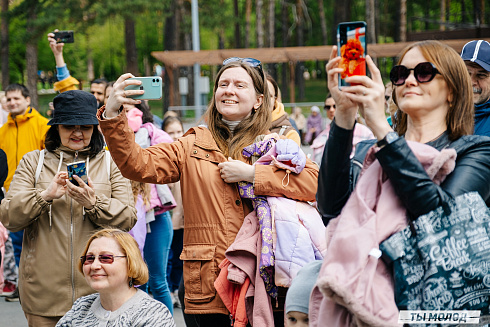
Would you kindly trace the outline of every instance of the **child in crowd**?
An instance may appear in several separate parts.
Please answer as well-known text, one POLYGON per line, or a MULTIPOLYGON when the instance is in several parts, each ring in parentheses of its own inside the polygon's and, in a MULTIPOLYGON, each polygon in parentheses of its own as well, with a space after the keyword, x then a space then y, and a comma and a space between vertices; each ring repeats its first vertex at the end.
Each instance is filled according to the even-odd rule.
POLYGON ((309 307, 310 295, 315 284, 323 261, 322 260, 318 260, 309 263, 299 270, 299 271, 288 290, 286 297, 285 309, 286 313, 286 318, 285 327, 304 327, 309 326, 309 307))
MULTIPOLYGON (((184 216, 184 212, 182 204, 182 199, 180 181, 174 183, 168 184, 171 190, 177 205, 172 211, 173 238, 169 254, 167 273, 167 279, 173 303, 175 307, 180 307, 180 302, 178 296, 178 291, 183 272, 183 262, 179 258, 183 248, 184 216)), ((181 120, 177 117, 169 114, 163 121, 162 129, 170 135, 175 142, 177 140, 184 135, 184 127, 181 120)))
POLYGON ((311 113, 307 120, 307 130, 304 141, 306 144, 311 145, 313 141, 323 130, 323 119, 320 110, 317 106, 312 106, 311 109, 311 113))

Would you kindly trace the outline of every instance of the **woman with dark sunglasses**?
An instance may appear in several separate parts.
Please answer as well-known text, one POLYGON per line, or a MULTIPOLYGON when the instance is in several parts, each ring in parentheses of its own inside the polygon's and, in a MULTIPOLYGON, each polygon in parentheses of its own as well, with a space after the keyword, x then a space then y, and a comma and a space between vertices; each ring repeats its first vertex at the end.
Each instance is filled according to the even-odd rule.
POLYGON ((439 41, 422 41, 410 45, 403 51, 398 64, 391 72, 390 77, 393 84, 393 99, 398 108, 395 117, 393 130, 387 122, 384 109, 384 88, 380 72, 368 55, 366 61, 372 76, 352 76, 347 79, 352 86, 339 89, 337 75, 342 71, 338 66, 340 59, 334 46, 327 68, 329 89, 337 104, 337 110, 321 165, 317 197, 318 207, 326 224, 340 214, 354 189, 359 177, 368 148, 375 146, 375 156, 385 176, 389 179, 397 197, 406 211, 409 219, 414 219, 443 205, 458 195, 473 191, 478 192, 486 202, 490 205, 490 138, 471 135, 473 131, 473 108, 471 83, 464 63, 456 51, 439 41), (424 143, 440 151, 452 147, 457 153, 456 166, 440 185, 432 181, 406 141, 424 143), (367 125, 375 136, 376 140, 361 142, 352 161, 348 158, 352 144, 352 134, 358 108, 363 115, 367 125))
POLYGON ((87 242, 78 263, 78 270, 84 277, 87 283, 96 293, 79 298, 57 324, 58 327, 73 327, 78 326, 82 327, 111 326, 125 327, 136 326, 152 326, 173 327, 175 323, 169 310, 163 303, 152 298, 142 290, 136 288, 135 286, 145 284, 149 278, 148 269, 141 255, 138 244, 130 234, 118 229, 103 229, 94 233, 87 242))
POLYGON ((99 111, 100 124, 112 155, 126 178, 148 183, 173 183, 181 180, 182 200, 185 214, 184 227, 184 247, 180 257, 184 262, 184 274, 186 323, 199 326, 230 326, 229 312, 214 288, 214 284, 219 272, 219 265, 225 257, 224 253, 232 243, 246 216, 253 210, 252 203, 240 197, 237 182, 242 181, 254 183, 254 192, 258 195, 283 196, 302 201, 314 201, 318 169, 309 159, 300 175, 291 174, 288 186, 283 186, 282 181, 286 173, 267 165, 252 166, 250 161, 242 155, 243 148, 255 143, 257 137, 269 133, 268 129, 271 125, 272 102, 267 90, 267 84, 259 61, 251 58, 235 58, 226 60, 217 75, 213 90, 213 95, 206 113, 208 127, 193 127, 182 137, 170 144, 162 143, 143 150, 134 143, 134 138, 128 127, 124 112, 118 112, 121 105, 139 103, 129 97, 142 91, 124 91, 125 86, 138 83, 128 79, 132 74, 122 75, 115 84, 106 106, 99 111))

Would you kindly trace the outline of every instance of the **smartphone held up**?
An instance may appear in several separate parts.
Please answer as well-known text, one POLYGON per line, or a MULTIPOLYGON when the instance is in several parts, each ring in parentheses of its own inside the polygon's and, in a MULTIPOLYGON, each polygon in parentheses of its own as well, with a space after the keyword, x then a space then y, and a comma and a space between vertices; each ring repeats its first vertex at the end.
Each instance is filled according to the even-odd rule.
POLYGON ((130 78, 127 80, 137 80, 141 81, 141 85, 130 85, 125 88, 125 90, 143 90, 144 92, 143 94, 139 95, 130 96, 131 98, 141 100, 157 100, 162 98, 163 85, 162 84, 162 78, 157 76, 151 76, 149 77, 140 77, 130 78))
POLYGON ((55 39, 57 43, 74 43, 74 35, 73 31, 56 31, 58 32, 53 32, 54 34, 54 39, 55 39))
POLYGON ((366 75, 366 62, 365 60, 367 51, 366 38, 366 23, 362 21, 358 21, 356 22, 350 22, 340 23, 337 28, 337 43, 338 55, 342 58, 338 67, 344 70, 339 76, 339 87, 340 89, 345 86, 349 86, 352 84, 345 82, 346 77, 357 75, 366 75))

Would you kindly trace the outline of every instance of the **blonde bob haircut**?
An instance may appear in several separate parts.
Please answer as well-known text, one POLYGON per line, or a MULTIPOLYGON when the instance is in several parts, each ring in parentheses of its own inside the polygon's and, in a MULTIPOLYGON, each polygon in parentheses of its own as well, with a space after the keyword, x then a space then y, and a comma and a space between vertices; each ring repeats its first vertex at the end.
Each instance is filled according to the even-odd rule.
MULTIPOLYGON (((109 228, 105 228, 94 233, 87 242, 81 256, 85 256, 88 251, 89 247, 93 240, 105 237, 115 239, 121 247, 123 254, 127 256, 128 270, 128 282, 132 277, 134 285, 143 285, 149 280, 149 274, 147 266, 142 257, 137 243, 133 237, 130 234, 119 229, 109 228)), ((83 275, 83 267, 80 259, 78 263, 78 269, 83 275)))
POLYGON ((237 160, 243 159, 242 152, 245 147, 254 143, 257 136, 269 133, 269 128, 271 125, 271 113, 273 105, 270 99, 264 72, 252 67, 245 63, 236 61, 229 63, 221 68, 217 75, 213 90, 213 96, 208 107, 206 114, 208 123, 208 127, 215 141, 225 157, 231 157, 237 160), (218 87, 220 78, 224 71, 235 67, 241 67, 249 74, 253 82, 256 96, 263 95, 263 100, 261 106, 256 109, 251 108, 251 114, 237 125, 232 133, 228 127, 222 120, 222 115, 217 111, 216 104, 215 94, 218 87))
MULTIPOLYGON (((434 64, 445 81, 450 95, 449 108, 446 117, 446 122, 448 138, 453 141, 464 135, 469 135, 473 134, 474 126, 474 108, 472 86, 470 78, 464 62, 456 51, 446 44, 433 40, 427 40, 414 43, 405 48, 398 62, 399 65, 408 51, 417 47, 428 61, 434 64)), ((393 86, 393 100, 397 107, 393 129, 400 135, 405 135, 407 128, 407 114, 402 111, 398 106, 396 98, 396 86, 393 86)))

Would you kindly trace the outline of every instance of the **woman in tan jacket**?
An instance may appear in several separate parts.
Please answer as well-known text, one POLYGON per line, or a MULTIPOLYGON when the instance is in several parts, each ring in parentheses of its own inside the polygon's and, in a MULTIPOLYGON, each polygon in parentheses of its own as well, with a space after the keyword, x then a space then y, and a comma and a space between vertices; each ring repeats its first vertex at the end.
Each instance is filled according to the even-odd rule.
POLYGON ((267 134, 271 121, 271 100, 260 61, 250 58, 230 58, 224 61, 215 81, 213 96, 206 113, 208 127, 194 127, 178 140, 169 144, 160 144, 144 149, 135 144, 133 134, 128 128, 125 113, 118 110, 124 104, 135 104, 140 101, 129 98, 129 96, 145 93, 141 91, 124 91, 127 85, 138 85, 139 81, 129 80, 132 74, 124 74, 116 81, 106 106, 101 108, 97 114, 111 154, 124 176, 138 181, 150 183, 171 183, 181 180, 183 206, 185 211, 184 230, 184 248, 180 257, 184 261, 185 313, 199 326, 230 326, 229 312, 215 291, 214 282, 219 273, 219 265, 224 258, 225 251, 233 242, 245 216, 253 210, 251 202, 240 197, 237 185, 239 181, 253 182, 255 195, 283 196, 303 201, 314 201, 317 185, 318 168, 309 159, 301 175, 290 174, 288 185, 283 186, 282 181, 287 172, 268 165, 252 165, 242 154, 243 148, 254 143, 257 136, 267 134))
POLYGON ((96 116, 97 104, 94 96, 84 91, 75 90, 62 93, 54 99, 54 118, 48 123, 52 126, 47 133, 43 153, 38 150, 27 153, 20 162, 7 195, 0 205, 0 221, 12 232, 24 230, 23 247, 20 260, 19 289, 21 305, 30 326, 55 326, 58 320, 69 310, 76 299, 94 292, 87 284, 83 277, 76 269, 80 255, 91 234, 96 230, 104 226, 112 226, 128 230, 136 223, 136 212, 130 184, 122 175, 104 148, 103 138, 97 127, 98 123, 96 116), (88 179, 87 183, 77 176, 74 177, 80 186, 76 186, 67 180, 67 164, 84 160, 86 166, 88 179))

